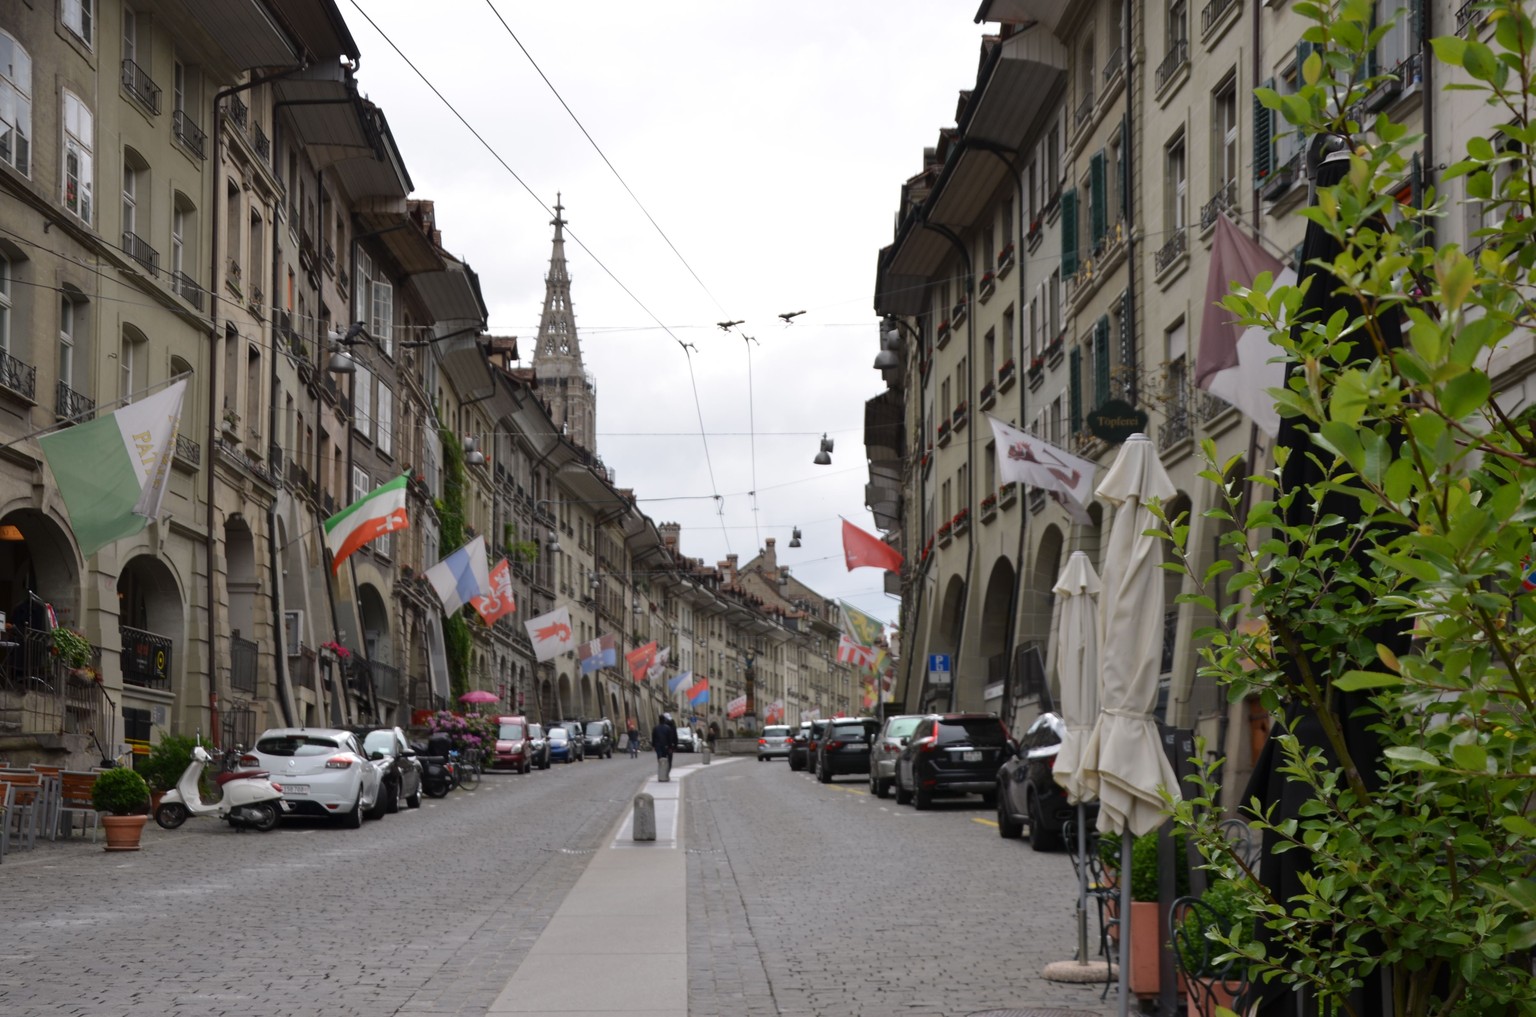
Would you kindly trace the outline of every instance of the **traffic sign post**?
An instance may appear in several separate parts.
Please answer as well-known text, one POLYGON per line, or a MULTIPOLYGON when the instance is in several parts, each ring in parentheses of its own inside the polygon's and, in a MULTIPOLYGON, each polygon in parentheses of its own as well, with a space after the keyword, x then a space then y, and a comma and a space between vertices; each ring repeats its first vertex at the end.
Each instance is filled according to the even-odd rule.
POLYGON ((929 684, 933 687, 949 688, 951 684, 951 659, 949 654, 930 654, 929 659, 929 684))

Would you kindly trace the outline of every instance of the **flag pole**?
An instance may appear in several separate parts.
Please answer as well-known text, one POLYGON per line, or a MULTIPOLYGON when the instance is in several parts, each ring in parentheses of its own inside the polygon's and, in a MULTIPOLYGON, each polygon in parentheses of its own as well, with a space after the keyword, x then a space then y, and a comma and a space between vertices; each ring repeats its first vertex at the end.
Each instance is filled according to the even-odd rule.
POLYGON ((187 371, 172 377, 164 381, 152 384, 141 390, 103 404, 93 406, 56 422, 0 444, 0 450, 6 449, 25 441, 36 438, 71 425, 99 413, 125 405, 191 376, 193 372, 187 371))

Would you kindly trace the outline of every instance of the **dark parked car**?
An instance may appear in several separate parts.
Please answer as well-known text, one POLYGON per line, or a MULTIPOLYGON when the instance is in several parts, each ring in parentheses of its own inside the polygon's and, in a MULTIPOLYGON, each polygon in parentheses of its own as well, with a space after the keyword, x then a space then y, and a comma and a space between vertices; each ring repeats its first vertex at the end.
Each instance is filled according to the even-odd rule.
MULTIPOLYGON (((1020 838, 1027 823, 1030 846, 1037 851, 1061 849, 1063 824, 1076 817, 1077 807, 1069 803, 1064 789, 1054 781, 1054 766, 1066 728, 1058 714, 1047 712, 1040 715, 1028 728, 1015 755, 1005 761, 997 774, 997 816, 1000 835, 1006 838, 1020 838)), ((1092 829, 1097 821, 1098 803, 1085 804, 1085 829, 1092 829)))
POLYGON ((894 782, 897 758, 923 715, 914 714, 887 717, 871 749, 869 761, 869 792, 879 798, 888 797, 894 782))
POLYGON ((385 812, 398 813, 402 801, 411 809, 420 808, 422 789, 422 767, 399 727, 361 727, 353 730, 361 742, 364 751, 375 764, 381 775, 379 799, 385 812))
POLYGON ((871 744, 879 732, 881 722, 872 718, 839 718, 832 721, 823 734, 818 753, 817 777, 823 783, 830 783, 833 777, 838 775, 866 773, 869 769, 871 744))
POLYGON ((568 738, 571 759, 577 762, 583 761, 585 757, 585 740, 583 726, 581 722, 573 720, 566 720, 551 725, 551 733, 557 728, 566 730, 568 738))
POLYGON ((552 762, 560 762, 568 764, 577 758, 576 747, 580 742, 573 740, 568 728, 561 725, 553 725, 550 730, 547 737, 549 757, 552 762))
POLYGON ((583 723, 584 739, 584 753, 590 753, 596 758, 612 758, 614 743, 614 734, 612 721, 606 719, 587 720, 583 723))
POLYGON ((806 769, 808 765, 807 746, 811 721, 807 720, 801 722, 792 735, 787 760, 792 771, 798 771, 806 769))
POLYGON ((831 719, 813 719, 806 733, 806 769, 815 774, 819 761, 818 755, 821 739, 831 722, 831 719))
POLYGON ((536 768, 548 770, 550 763, 548 738, 542 724, 534 722, 528 724, 528 735, 531 748, 531 755, 532 765, 536 768))
POLYGON ((1015 750, 1005 726, 995 714, 954 713, 928 716, 921 720, 898 758, 895 784, 897 803, 913 803, 917 809, 928 809, 937 795, 979 793, 988 806, 995 805, 998 767, 1015 750))

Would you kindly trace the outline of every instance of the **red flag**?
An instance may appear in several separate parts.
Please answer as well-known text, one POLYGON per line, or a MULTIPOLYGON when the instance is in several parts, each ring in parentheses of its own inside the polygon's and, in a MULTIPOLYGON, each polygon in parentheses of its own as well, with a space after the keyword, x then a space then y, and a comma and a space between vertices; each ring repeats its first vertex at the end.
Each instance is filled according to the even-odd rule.
POLYGON ((487 625, 492 625, 499 618, 514 611, 516 606, 511 584, 510 568, 507 559, 502 558, 490 573, 491 593, 470 598, 470 603, 481 616, 487 625))
POLYGON ((872 667, 875 657, 874 649, 859 644, 846 634, 841 634, 836 657, 838 662, 865 668, 872 667))
POLYGON ((885 542, 844 520, 842 527, 842 533, 847 569, 851 570, 864 566, 878 567, 890 571, 899 571, 903 562, 901 554, 885 542))
POLYGON ((634 681, 638 682, 643 680, 649 670, 654 665, 658 650, 658 644, 654 640, 644 645, 626 653, 625 659, 631 671, 634 681))

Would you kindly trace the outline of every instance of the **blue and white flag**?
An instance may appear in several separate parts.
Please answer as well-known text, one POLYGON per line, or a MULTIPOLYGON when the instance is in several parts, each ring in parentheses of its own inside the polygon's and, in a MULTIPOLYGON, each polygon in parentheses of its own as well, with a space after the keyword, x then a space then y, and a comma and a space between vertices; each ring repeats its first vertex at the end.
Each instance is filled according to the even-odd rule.
POLYGON ((578 647, 577 654, 582 674, 590 674, 604 667, 617 667, 617 640, 613 634, 605 634, 578 647))
POLYGON ((672 678, 668 683, 668 691, 674 694, 680 691, 687 686, 691 685, 693 680, 693 674, 690 670, 680 673, 672 678))
POLYGON ((491 589, 484 536, 477 537, 427 570, 425 575, 442 602, 444 612, 450 615, 457 611, 474 597, 489 593, 491 589))

